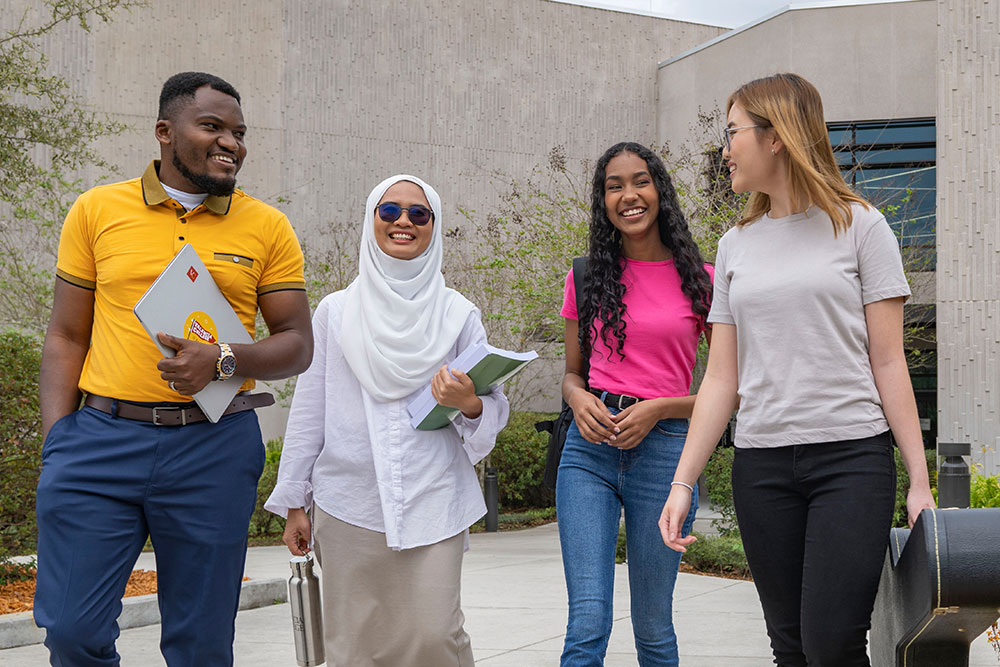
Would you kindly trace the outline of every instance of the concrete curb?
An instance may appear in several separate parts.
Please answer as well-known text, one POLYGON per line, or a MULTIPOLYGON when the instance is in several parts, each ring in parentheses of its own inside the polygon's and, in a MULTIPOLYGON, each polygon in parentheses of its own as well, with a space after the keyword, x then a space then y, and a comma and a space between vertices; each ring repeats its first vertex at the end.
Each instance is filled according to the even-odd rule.
MULTIPOLYGON (((35 625, 31 611, 0 615, 0 650, 44 642, 45 631, 35 625)), ((247 580, 243 582, 239 606, 239 610, 253 609, 273 604, 287 602, 288 593, 286 579, 247 580)), ((123 609, 117 621, 121 630, 160 623, 160 617, 156 594, 123 598, 123 609)))

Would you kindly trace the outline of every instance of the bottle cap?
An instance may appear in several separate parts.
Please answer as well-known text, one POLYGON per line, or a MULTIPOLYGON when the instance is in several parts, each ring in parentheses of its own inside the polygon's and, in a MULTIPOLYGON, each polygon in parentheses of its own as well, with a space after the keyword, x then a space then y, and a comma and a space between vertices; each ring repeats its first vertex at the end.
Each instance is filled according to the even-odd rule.
POLYGON ((313 558, 311 554, 307 554, 304 556, 295 556, 291 557, 289 562, 293 574, 301 577, 311 572, 312 568, 313 558))

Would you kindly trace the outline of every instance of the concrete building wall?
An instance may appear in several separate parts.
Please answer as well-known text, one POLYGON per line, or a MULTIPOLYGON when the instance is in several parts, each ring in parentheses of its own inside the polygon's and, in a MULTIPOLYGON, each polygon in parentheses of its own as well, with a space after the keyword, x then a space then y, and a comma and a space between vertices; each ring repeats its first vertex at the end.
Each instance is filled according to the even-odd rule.
MULTIPOLYGON (((608 145, 624 137, 653 138, 656 57, 690 48, 722 32, 720 28, 539 0, 418 0, 222 0, 207 11, 203 3, 180 0, 116 14, 112 23, 95 23, 90 34, 68 27, 58 30, 44 44, 54 69, 98 109, 130 122, 135 128, 126 135, 102 141, 100 148, 128 177, 142 170, 156 149, 151 132, 160 85, 171 73, 191 69, 211 71, 232 82, 243 95, 250 154, 240 177, 241 187, 263 199, 279 203, 306 237, 332 220, 357 221, 366 194, 383 176, 402 171, 422 175, 439 190, 447 209, 490 203, 492 170, 526 171, 543 161, 552 147, 563 144, 570 159, 594 159, 608 145)), ((6 26, 21 15, 24 0, 0 0, 0 26, 6 26)))
POLYGON ((939 0, 937 4, 937 175, 937 279, 939 439, 944 442, 971 442, 974 462, 984 462, 988 473, 1000 472, 1000 270, 1000 162, 996 159, 1000 140, 1000 3, 995 0, 939 0))
POLYGON ((796 72, 812 82, 822 94, 827 121, 850 121, 935 116, 935 82, 934 78, 936 33, 936 3, 932 0, 916 0, 911 2, 813 8, 791 8, 766 20, 718 39, 715 43, 686 55, 663 54, 657 76, 657 134, 659 141, 669 144, 684 140, 690 133, 691 124, 699 110, 723 109, 730 93, 745 82, 778 72, 796 72))
MULTIPOLYGON (((654 140, 657 58, 689 49, 723 32, 721 28, 540 0, 224 0, 209 5, 192 0, 154 1, 149 7, 116 14, 112 23, 95 22, 89 35, 70 25, 54 32, 43 45, 53 68, 99 110, 131 123, 130 132, 100 141, 99 148, 125 179, 139 174, 158 151, 152 132, 161 82, 178 71, 203 70, 223 76, 240 91, 248 125, 248 160, 239 177, 241 189, 286 211, 303 241, 316 249, 333 245, 338 238, 354 257, 364 201, 371 188, 389 174, 414 173, 434 185, 443 198, 447 228, 462 224, 458 206, 486 213, 498 200, 494 170, 525 177, 559 144, 573 165, 597 158, 606 147, 622 139, 654 140)), ((0 0, 0 27, 8 27, 23 15, 25 0, 0 0)), ((533 407, 558 409, 558 377, 551 378, 549 397, 533 407)), ((264 411, 267 436, 282 432, 282 417, 264 411)), ((83 173, 83 186, 94 185, 99 173, 83 173)), ((554 373, 557 365, 534 364, 554 373)))

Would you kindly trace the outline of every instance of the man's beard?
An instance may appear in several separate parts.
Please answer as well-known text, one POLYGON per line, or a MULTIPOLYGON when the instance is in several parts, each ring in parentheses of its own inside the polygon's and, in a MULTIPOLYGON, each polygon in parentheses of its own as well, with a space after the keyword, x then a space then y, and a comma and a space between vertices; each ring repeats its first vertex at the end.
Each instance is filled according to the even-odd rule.
POLYGON ((211 177, 206 174, 197 174, 188 169, 180 160, 176 152, 172 155, 172 164, 184 178, 200 190, 212 196, 228 196, 232 194, 236 185, 235 176, 231 179, 219 179, 211 177))

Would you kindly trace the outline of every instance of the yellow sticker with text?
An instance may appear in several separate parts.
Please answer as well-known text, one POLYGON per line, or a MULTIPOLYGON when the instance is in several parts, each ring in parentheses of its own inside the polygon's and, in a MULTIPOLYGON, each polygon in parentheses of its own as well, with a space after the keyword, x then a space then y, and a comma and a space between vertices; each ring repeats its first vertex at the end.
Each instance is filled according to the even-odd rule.
POLYGON ((199 311, 194 311, 187 318, 184 327, 185 338, 191 340, 198 340, 203 342, 212 344, 217 342, 218 338, 217 328, 213 320, 206 313, 199 311))

